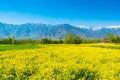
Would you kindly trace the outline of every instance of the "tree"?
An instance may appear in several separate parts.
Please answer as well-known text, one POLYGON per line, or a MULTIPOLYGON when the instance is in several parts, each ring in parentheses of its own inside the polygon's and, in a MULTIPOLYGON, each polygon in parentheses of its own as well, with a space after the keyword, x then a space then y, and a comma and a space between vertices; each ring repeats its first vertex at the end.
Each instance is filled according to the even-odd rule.
POLYGON ((120 38, 117 34, 115 38, 116 43, 119 43, 120 42, 120 38))
POLYGON ((12 42, 12 40, 9 34, 7 41, 8 39, 8 44, 11 44, 12 42))
POLYGON ((69 32, 66 36, 65 43, 72 44, 74 43, 74 38, 72 34, 70 33, 69 32))
POLYGON ((51 43, 51 39, 45 38, 44 38, 40 40, 40 43, 43 44, 50 44, 51 43))
POLYGON ((63 41, 61 37, 59 39, 59 43, 63 43, 63 41))
POLYGON ((80 36, 76 36, 74 39, 74 44, 78 44, 82 43, 82 38, 80 36))
POLYGON ((12 36, 12 44, 15 44, 15 38, 16 37, 12 36))
POLYGON ((115 42, 114 33, 109 34, 111 33, 107 33, 107 38, 108 42, 112 43, 115 42))

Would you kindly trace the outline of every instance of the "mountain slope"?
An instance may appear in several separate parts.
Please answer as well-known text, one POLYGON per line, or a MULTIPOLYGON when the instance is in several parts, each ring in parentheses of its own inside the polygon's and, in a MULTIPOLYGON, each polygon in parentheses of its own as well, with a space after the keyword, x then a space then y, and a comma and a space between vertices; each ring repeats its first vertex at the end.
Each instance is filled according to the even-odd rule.
POLYGON ((8 35, 12 36, 13 34, 16 38, 21 39, 19 38, 24 39, 22 38, 26 39, 30 39, 28 38, 32 39, 47 38, 45 37, 50 38, 61 38, 59 37, 65 38, 65 37, 67 33, 71 33, 75 36, 80 36, 86 38, 103 38, 105 37, 107 33, 111 33, 114 32, 115 34, 119 34, 120 36, 120 31, 116 28, 105 28, 95 29, 97 30, 93 29, 83 28, 77 27, 67 24, 52 25, 40 24, 42 23, 38 24, 40 23, 36 24, 30 23, 18 25, 8 24, 0 23, 0 38, 4 38, 9 36, 8 35))

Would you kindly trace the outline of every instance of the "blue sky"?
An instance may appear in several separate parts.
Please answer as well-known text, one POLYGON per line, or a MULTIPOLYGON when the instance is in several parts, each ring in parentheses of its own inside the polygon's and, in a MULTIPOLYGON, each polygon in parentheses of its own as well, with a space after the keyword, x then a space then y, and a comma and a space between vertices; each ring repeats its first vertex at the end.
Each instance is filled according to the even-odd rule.
POLYGON ((68 23, 73 25, 77 25, 94 26, 98 26, 115 25, 120 25, 120 0, 0 0, 0 22, 18 24, 31 22, 29 23, 40 23, 55 24, 68 23))

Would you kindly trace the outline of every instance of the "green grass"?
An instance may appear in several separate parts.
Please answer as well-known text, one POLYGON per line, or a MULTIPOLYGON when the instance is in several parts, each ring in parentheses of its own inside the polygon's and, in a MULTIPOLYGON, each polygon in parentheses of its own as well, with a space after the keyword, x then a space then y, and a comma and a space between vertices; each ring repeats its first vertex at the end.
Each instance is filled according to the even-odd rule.
POLYGON ((42 48, 40 46, 36 45, 0 45, 0 51, 4 51, 15 50, 20 50, 29 49, 42 48))

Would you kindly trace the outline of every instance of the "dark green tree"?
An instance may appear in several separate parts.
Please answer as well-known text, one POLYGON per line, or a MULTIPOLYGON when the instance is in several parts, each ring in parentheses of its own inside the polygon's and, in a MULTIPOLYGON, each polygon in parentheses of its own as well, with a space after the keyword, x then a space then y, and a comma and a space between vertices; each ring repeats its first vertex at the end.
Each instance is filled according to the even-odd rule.
POLYGON ((63 41, 61 37, 59 39, 59 43, 63 43, 63 41))
POLYGON ((82 38, 80 36, 76 36, 74 39, 74 44, 78 44, 82 43, 82 38))

